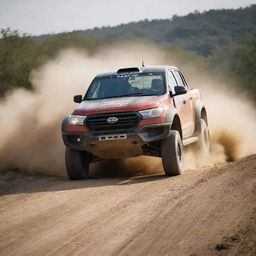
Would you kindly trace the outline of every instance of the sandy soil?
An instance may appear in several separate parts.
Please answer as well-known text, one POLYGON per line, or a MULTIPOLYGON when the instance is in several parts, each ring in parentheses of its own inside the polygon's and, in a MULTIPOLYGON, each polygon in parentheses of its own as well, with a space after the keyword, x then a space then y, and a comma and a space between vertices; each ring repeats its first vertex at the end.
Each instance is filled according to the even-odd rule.
POLYGON ((14 172, 0 173, 0 255, 133 255, 188 255, 193 256, 200 255, 256 255, 256 155, 234 162, 228 163, 212 168, 207 168, 185 172, 183 176, 167 178, 161 174, 141 177, 122 178, 93 178, 83 181, 72 182, 64 179, 39 176, 27 176, 14 172))

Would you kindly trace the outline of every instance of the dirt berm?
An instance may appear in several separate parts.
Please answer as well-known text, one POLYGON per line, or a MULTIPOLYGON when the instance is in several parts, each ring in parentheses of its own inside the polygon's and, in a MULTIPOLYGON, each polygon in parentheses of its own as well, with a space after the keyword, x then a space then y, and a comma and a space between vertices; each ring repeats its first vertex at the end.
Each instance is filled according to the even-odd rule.
POLYGON ((204 168, 186 172, 181 176, 167 178, 161 174, 141 177, 119 178, 94 178, 83 181, 72 182, 64 179, 39 176, 27 176, 14 172, 1 173, 0 178, 0 255, 90 255, 94 256, 103 255, 164 255, 175 256, 188 255, 192 256, 211 255, 256 255, 256 154, 236 162, 226 163, 214 168, 204 168))

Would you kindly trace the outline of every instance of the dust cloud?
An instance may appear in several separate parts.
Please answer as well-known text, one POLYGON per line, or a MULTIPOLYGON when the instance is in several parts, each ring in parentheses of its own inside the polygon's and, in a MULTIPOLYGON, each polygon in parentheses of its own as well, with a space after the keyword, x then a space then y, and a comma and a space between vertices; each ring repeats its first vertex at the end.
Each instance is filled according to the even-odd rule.
POLYGON ((126 177, 139 176, 150 175, 163 174, 162 164, 161 163, 161 158, 142 156, 134 158, 129 158, 114 160, 106 160, 95 163, 90 170, 90 177, 126 177))
MULTIPOLYGON (((64 147, 61 137, 60 128, 62 119, 72 111, 76 105, 71 101, 74 94, 84 94, 93 77, 98 73, 128 66, 139 66, 143 57, 147 65, 178 65, 188 77, 189 82, 201 90, 207 107, 212 141, 212 153, 199 159, 192 150, 186 153, 186 169, 204 166, 211 166, 221 162, 234 160, 256 152, 255 146, 256 136, 254 131, 256 130, 255 111, 248 101, 241 96, 224 89, 213 80, 211 76, 200 76, 200 74, 191 63, 184 63, 182 59, 175 58, 154 46, 138 43, 136 44, 120 44, 102 49, 92 56, 83 50, 75 49, 68 49, 60 51, 56 57, 31 73, 30 80, 34 87, 33 91, 18 89, 9 93, 0 103, 0 118, 1 122, 0 145, 0 170, 18 169, 30 173, 41 173, 49 175, 65 176, 64 159, 64 147)), ((107 170, 113 169, 118 174, 121 167, 123 176, 147 174, 161 172, 162 168, 160 159, 144 157, 126 159, 115 163, 107 161, 108 165, 107 170)))
MULTIPOLYGON (((255 108, 243 94, 239 92, 229 84, 221 83, 221 84, 214 80, 212 77, 206 76, 203 81, 198 81, 194 84, 197 84, 202 93, 204 102, 205 102, 208 114, 209 126, 211 141, 211 150, 210 154, 197 155, 197 152, 190 151, 186 152, 186 156, 185 161, 187 169, 191 169, 206 166, 213 166, 216 164, 228 161, 234 161, 249 155, 256 153, 256 112, 255 108)), ((198 80, 198 77, 194 78, 192 75, 191 80, 196 79, 198 80)))

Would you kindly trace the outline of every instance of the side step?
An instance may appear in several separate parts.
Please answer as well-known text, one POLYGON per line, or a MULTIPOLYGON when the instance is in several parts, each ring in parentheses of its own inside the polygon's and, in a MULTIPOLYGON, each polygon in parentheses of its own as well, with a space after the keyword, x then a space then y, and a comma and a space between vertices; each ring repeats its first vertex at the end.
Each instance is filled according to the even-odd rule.
POLYGON ((193 136, 195 137, 190 137, 183 140, 182 143, 183 141, 183 146, 186 146, 195 142, 199 140, 199 137, 197 136, 193 136))

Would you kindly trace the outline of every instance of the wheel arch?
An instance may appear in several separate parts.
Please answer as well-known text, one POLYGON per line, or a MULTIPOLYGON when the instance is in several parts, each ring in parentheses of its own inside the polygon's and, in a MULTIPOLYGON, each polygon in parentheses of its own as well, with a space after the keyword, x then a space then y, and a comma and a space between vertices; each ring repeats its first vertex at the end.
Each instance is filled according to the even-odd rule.
POLYGON ((177 113, 174 117, 171 127, 171 130, 175 130, 179 132, 181 139, 183 138, 181 123, 180 119, 177 113))
POLYGON ((208 127, 208 121, 207 112, 205 107, 203 107, 201 111, 201 119, 203 119, 206 123, 208 127))
POLYGON ((195 131, 196 133, 200 133, 201 127, 201 119, 203 119, 206 123, 208 127, 208 118, 206 108, 202 101, 197 101, 195 105, 195 131))
POLYGON ((170 107, 167 112, 166 116, 166 120, 164 121, 172 123, 171 124, 171 130, 177 130, 179 133, 181 137, 181 140, 183 136, 182 133, 182 128, 180 119, 178 113, 177 109, 173 107, 170 107))

